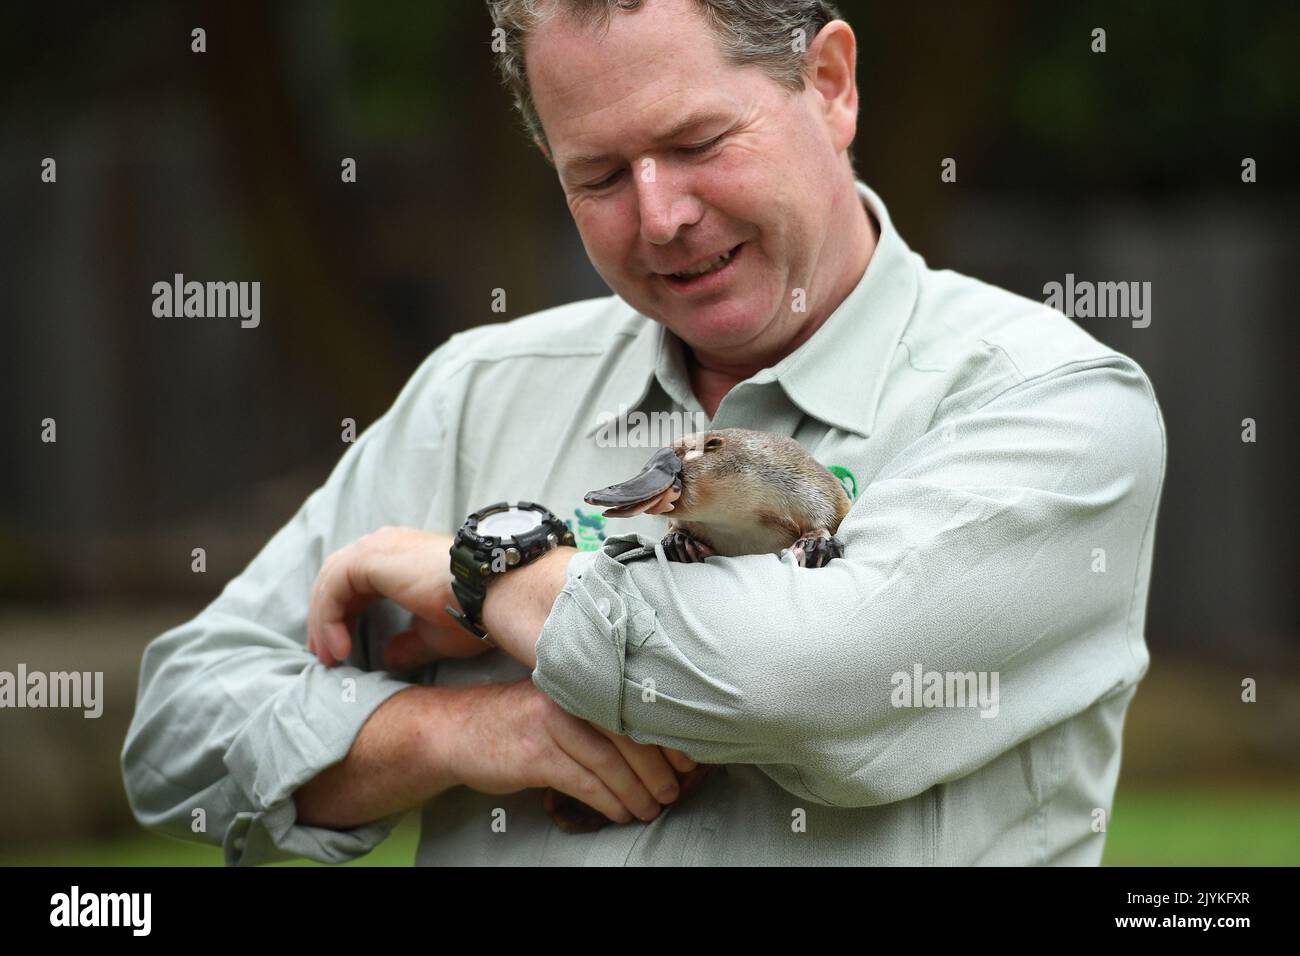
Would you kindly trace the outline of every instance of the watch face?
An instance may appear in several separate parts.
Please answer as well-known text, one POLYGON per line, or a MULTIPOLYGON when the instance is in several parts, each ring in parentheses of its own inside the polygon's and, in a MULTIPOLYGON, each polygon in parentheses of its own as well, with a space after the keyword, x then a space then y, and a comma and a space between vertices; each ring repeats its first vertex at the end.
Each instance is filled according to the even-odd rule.
POLYGON ((538 512, 512 507, 505 511, 492 514, 479 521, 476 532, 483 537, 512 538, 525 533, 542 524, 542 517, 538 512))

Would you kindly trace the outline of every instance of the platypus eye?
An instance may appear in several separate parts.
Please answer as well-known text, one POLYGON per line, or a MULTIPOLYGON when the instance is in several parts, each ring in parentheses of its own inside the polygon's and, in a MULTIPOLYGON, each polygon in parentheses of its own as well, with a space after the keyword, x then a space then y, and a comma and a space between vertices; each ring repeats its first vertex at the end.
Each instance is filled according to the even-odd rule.
POLYGON ((712 450, 721 447, 723 443, 723 439, 718 437, 714 437, 707 440, 704 446, 704 451, 712 450))

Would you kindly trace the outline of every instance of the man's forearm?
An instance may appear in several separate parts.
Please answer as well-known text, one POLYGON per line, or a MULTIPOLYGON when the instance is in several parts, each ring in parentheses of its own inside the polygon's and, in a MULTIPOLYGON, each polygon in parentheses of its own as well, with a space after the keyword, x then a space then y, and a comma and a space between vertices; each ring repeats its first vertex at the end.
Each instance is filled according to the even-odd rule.
POLYGON ((345 760, 323 771, 293 794, 300 824, 338 829, 362 825, 422 805, 458 782, 451 773, 445 745, 454 731, 453 713, 462 695, 455 689, 416 686, 396 693, 379 706, 360 730, 345 760))

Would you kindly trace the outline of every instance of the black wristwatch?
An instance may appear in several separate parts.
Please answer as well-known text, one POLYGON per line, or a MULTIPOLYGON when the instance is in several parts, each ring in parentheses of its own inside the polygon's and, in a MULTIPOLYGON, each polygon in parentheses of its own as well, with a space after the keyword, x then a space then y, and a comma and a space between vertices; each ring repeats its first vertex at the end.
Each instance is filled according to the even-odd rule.
POLYGON ((474 512, 456 534, 450 552, 450 568, 453 575, 452 589, 461 606, 461 612, 450 606, 445 609, 467 630, 481 640, 492 643, 482 624, 481 616, 488 582, 492 576, 529 563, 560 545, 573 546, 575 536, 556 515, 541 505, 524 501, 511 505, 503 501, 474 512))

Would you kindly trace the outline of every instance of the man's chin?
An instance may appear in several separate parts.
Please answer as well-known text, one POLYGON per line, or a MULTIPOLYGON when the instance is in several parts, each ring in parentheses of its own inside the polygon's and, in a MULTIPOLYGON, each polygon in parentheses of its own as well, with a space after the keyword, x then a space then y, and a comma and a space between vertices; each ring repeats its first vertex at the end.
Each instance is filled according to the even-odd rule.
POLYGON ((762 331, 762 323, 755 319, 757 311, 753 306, 727 302, 706 306, 673 309, 662 321, 683 340, 693 347, 714 351, 731 349, 747 345, 762 331))
POLYGON ((748 345, 761 333, 767 322, 754 319, 758 315, 771 316, 775 310, 770 303, 755 301, 762 297, 752 295, 730 296, 717 301, 696 303, 666 300, 658 295, 634 299, 620 292, 622 299, 642 314, 664 326, 692 347, 715 351, 722 351, 748 345))

